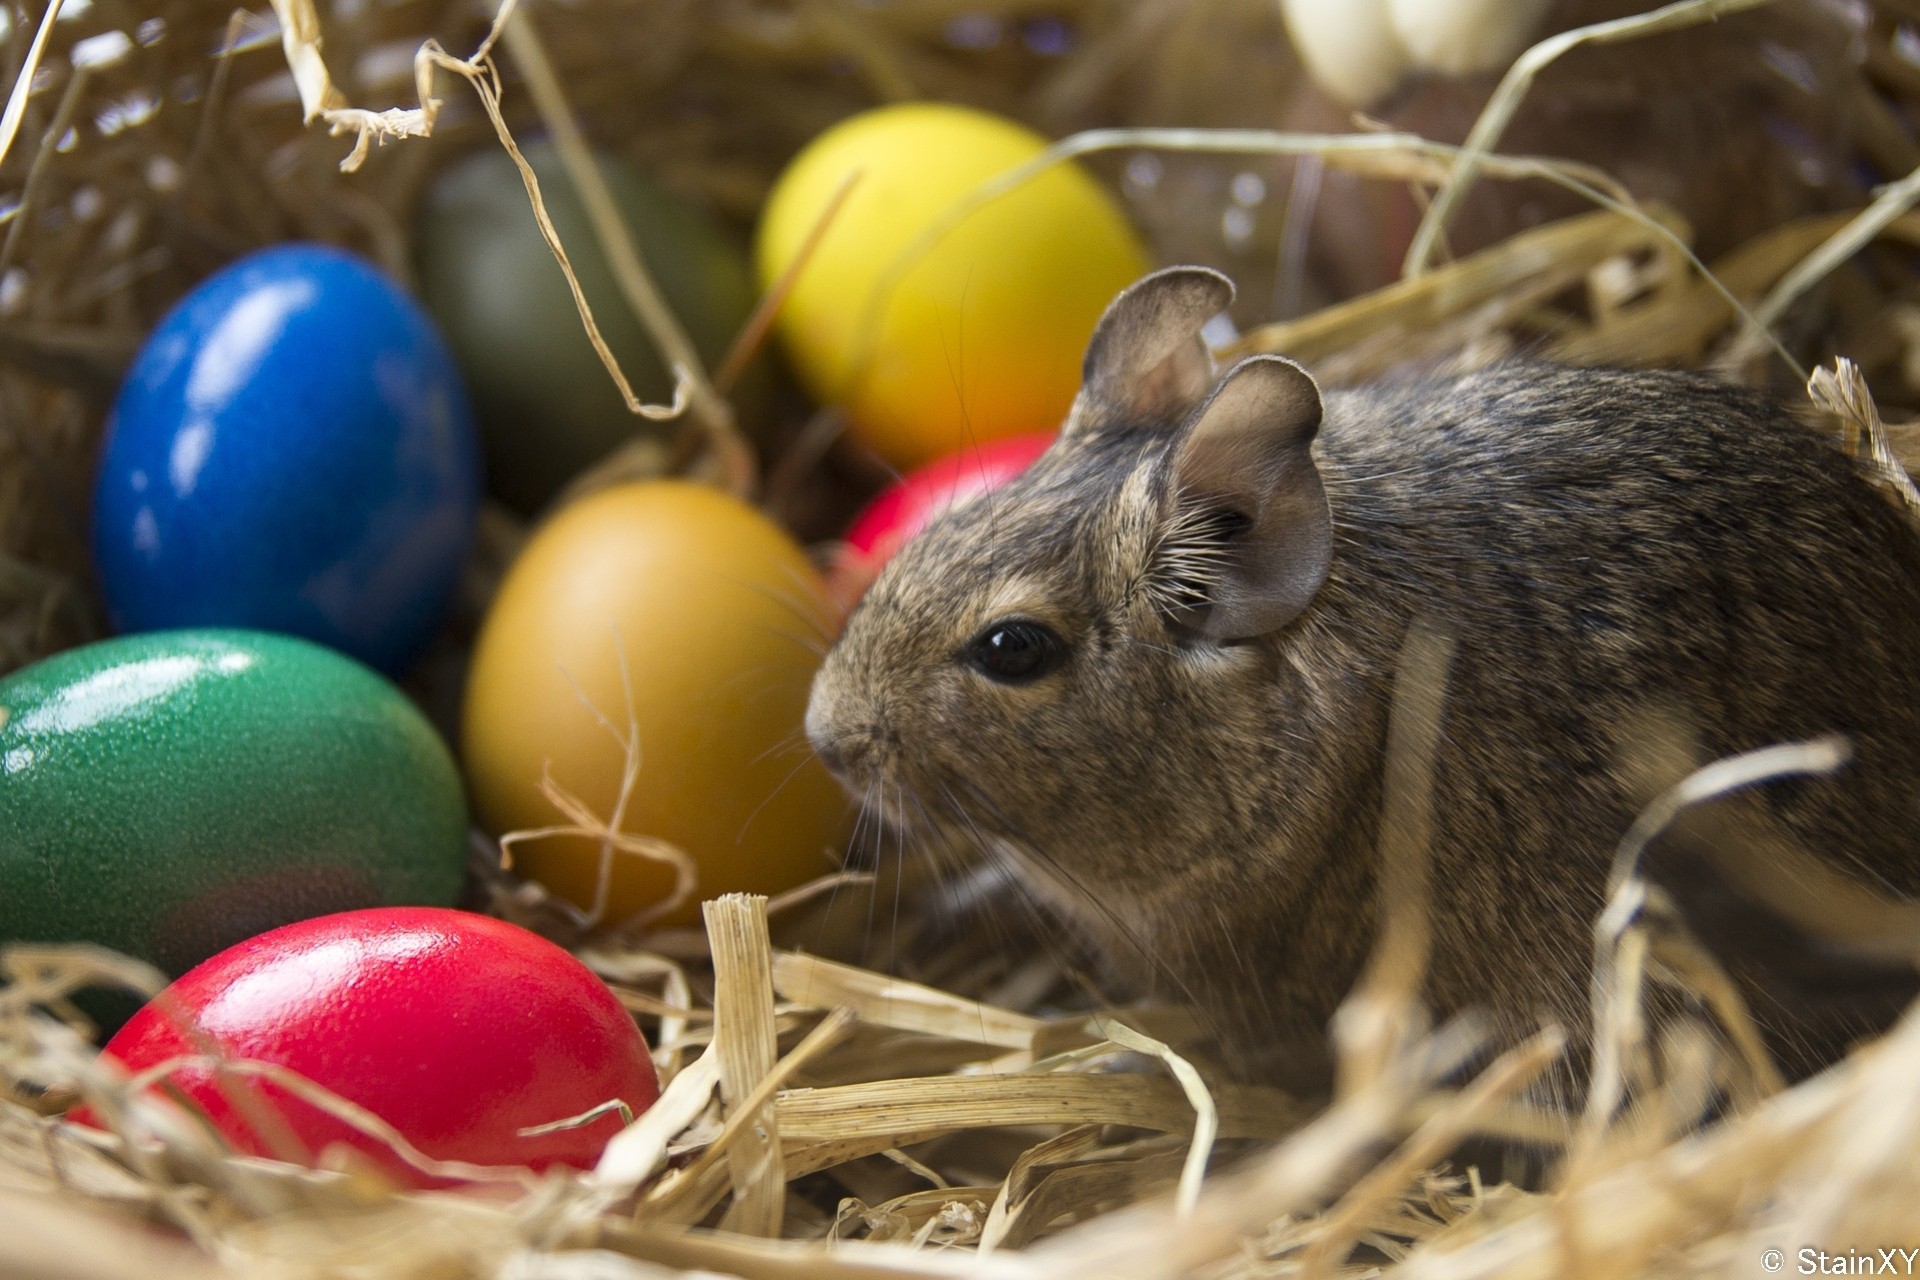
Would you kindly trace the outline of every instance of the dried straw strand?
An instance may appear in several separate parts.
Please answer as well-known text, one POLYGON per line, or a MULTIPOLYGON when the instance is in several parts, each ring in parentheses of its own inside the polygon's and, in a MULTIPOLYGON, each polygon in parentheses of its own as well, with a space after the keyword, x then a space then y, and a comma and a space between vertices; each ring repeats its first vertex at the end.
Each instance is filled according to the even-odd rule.
POLYGON ((1425 272, 1462 199, 1518 111, 1538 74, 1559 57, 1584 44, 1610 44, 1680 29, 1773 2, 1769 0, 1680 0, 1657 10, 1579 28, 1548 37, 1524 52, 1508 69, 1455 156, 1451 168, 1412 239, 1403 266, 1402 277, 1415 277, 1425 272))
POLYGON ((49 38, 58 19, 64 0, 49 0, 13 87, 10 91, 4 110, 0 112, 0 162, 9 154, 22 122, 35 75, 44 56, 49 38))
MULTIPOLYGON (((730 894, 703 904, 703 913, 712 945, 715 982, 713 1048, 718 1064, 720 1092, 732 1119, 739 1123, 744 1102, 773 1070, 778 1057, 772 974, 772 953, 764 895, 730 894)), ((762 1105, 741 1124, 745 1137, 727 1158, 734 1200, 723 1223, 724 1228, 770 1238, 779 1234, 786 1186, 775 1110, 762 1105)))
POLYGON ((674 404, 663 414, 639 403, 617 367, 610 368, 626 397, 630 411, 657 420, 671 418, 681 406, 690 411, 706 437, 706 443, 721 457, 729 491, 745 500, 755 491, 757 466, 751 448, 736 429, 732 409, 710 381, 695 345, 662 295, 586 141, 530 17, 516 12, 503 25, 503 45, 515 62, 543 123, 549 130, 568 177, 579 194, 597 240, 624 300, 646 329, 676 381, 674 404))

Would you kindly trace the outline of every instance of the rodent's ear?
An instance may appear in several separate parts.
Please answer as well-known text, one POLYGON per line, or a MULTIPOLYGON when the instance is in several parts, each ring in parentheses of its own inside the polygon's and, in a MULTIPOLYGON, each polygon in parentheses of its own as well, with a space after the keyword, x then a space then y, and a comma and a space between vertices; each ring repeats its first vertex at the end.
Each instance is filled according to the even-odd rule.
POLYGON ((1310 449, 1322 417, 1321 395, 1311 376, 1298 364, 1278 356, 1248 357, 1230 369, 1213 395, 1195 412, 1172 456, 1173 478, 1178 504, 1175 535, 1212 540, 1207 548, 1188 548, 1187 563, 1206 566, 1200 578, 1182 589, 1195 606, 1190 624, 1197 633, 1218 642, 1246 639, 1278 629, 1305 609, 1325 580, 1331 560, 1332 526, 1325 491, 1310 449))
POLYGON ((1232 304, 1235 289, 1227 277, 1205 267, 1170 267, 1145 276, 1120 293, 1101 318, 1090 341, 1083 365, 1082 411, 1090 408, 1098 418, 1177 418, 1207 393, 1213 377, 1212 360, 1199 333, 1206 322, 1232 304))

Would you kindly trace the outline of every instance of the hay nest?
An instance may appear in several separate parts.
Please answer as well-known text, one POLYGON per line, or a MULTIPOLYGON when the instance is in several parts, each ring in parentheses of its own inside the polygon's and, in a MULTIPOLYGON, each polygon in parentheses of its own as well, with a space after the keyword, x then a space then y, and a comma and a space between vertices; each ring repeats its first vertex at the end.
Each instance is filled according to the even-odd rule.
MULTIPOLYGON (((0 139, 0 671, 100 635, 83 534, 91 457, 118 375, 159 313, 193 282, 243 250, 296 236, 350 244, 409 278, 408 210, 446 155, 569 123, 740 223, 751 219, 782 162, 826 124, 878 101, 929 95, 976 103, 1069 135, 1042 163, 1083 155, 1121 186, 1164 258, 1214 261, 1243 282, 1240 349, 1286 351, 1337 383, 1406 363, 1465 368, 1519 351, 1575 362, 1701 367, 1746 383, 1812 384, 1813 405, 1904 502, 1912 434, 1878 408, 1920 404, 1920 311, 1909 249, 1920 240, 1920 8, 1907 1, 1686 0, 1641 20, 1625 5, 1568 2, 1505 79, 1415 86, 1381 120, 1352 118, 1304 79, 1267 0, 939 0, 878 4, 586 0, 499 14, 417 0, 249 11, 66 0, 65 14, 6 9, 9 100, 0 139), (1697 134, 1645 126, 1704 83, 1724 112, 1697 134)), ((1907 1267, 1920 1223, 1920 1012, 1822 1076, 1785 1088, 1756 1048, 1742 1013, 1625 860, 1597 936, 1589 1100, 1573 1117, 1528 1102, 1569 1039, 1554 1027, 1487 1063, 1476 1023, 1427 1024, 1417 1003, 1422 907, 1418 841, 1445 646, 1416 637, 1396 710, 1392 828, 1379 958, 1336 1022, 1341 1087, 1326 1106, 1210 1080, 1193 1066, 1177 1009, 1089 1012, 1063 959, 999 946, 911 900, 884 940, 855 931, 834 961, 774 944, 820 900, 710 902, 704 934, 579 933, 533 889, 481 867, 495 910, 565 938, 649 1028, 667 1090, 586 1175, 503 1173, 467 1192, 398 1192, 362 1165, 315 1171, 238 1157, 96 1064, 66 995, 99 980, 152 990, 160 975, 85 948, 12 948, 0 1000, 0 1273, 72 1276, 1150 1276, 1398 1273, 1431 1277, 1745 1273, 1907 1267), (1447 1158, 1476 1135, 1533 1144, 1554 1171, 1525 1189, 1447 1158), (1641 1000, 1660 985, 1699 994, 1718 1031, 1646 1025, 1641 1000), (56 1117, 78 1095, 111 1121, 112 1135, 74 1129, 56 1117)), ((611 475, 675 467, 770 491, 804 533, 830 532, 862 473, 821 455, 805 422, 775 424, 756 459, 696 367, 672 448, 610 459, 611 475)), ((1819 743, 1696 777, 1660 813, 1745 777, 1824 768, 1819 743)), ((522 529, 493 511, 466 607, 470 624, 522 529)), ((458 682, 459 630, 415 688, 430 703, 458 682)), ((318 1099, 431 1170, 373 1115, 318 1099)))

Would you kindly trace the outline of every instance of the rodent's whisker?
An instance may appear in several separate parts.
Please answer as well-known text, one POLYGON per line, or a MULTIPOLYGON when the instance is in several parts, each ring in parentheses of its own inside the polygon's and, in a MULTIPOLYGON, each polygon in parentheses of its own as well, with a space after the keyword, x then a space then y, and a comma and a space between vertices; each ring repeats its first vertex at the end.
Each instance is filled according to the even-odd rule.
MULTIPOLYGON (((1086 887, 1072 872, 1028 843, 1019 842, 1019 855, 1031 858, 1046 868, 1107 922, 1113 936, 1126 944, 1148 971, 1168 980, 1176 991, 1204 1017, 1208 1016, 1204 1003, 1199 1001, 1183 977, 1166 963, 1149 940, 1140 936, 1106 901, 1086 887)), ((943 785, 949 805, 973 834, 983 852, 992 855, 997 847, 981 833, 971 817, 943 785)), ((969 782, 962 778, 961 783, 992 811, 996 807, 969 782)))
POLYGON ((1177 649, 1132 636, 1122 636, 1122 642, 1131 646, 1141 648, 1174 657, 1180 656, 1177 649))
MULTIPOLYGON (((916 791, 909 795, 919 814, 927 839, 924 847, 938 871, 937 887, 946 894, 948 909, 956 914, 973 909, 962 887, 985 868, 998 868, 998 863, 976 833, 938 820, 916 791), (956 840, 963 840, 974 849, 977 857, 969 858, 953 845, 956 840)), ((1032 909, 1025 886, 1015 881, 1010 883, 1020 893, 1023 903, 1032 909)))
POLYGON ((817 758, 816 754, 810 747, 807 752, 758 805, 751 811, 743 822, 736 837, 736 842, 744 840, 746 832, 761 813, 800 773, 810 763, 817 758))
MULTIPOLYGON (((870 867, 877 878, 883 870, 881 859, 884 817, 878 802, 881 783, 876 776, 868 785, 862 806, 861 817, 863 844, 860 852, 863 864, 870 867)), ((874 932, 874 914, 879 895, 876 889, 868 893, 864 939, 869 950, 874 932)))
POLYGON ((771 626, 764 623, 753 623, 753 628, 758 631, 797 644, 816 661, 823 660, 830 645, 829 641, 771 626))
MULTIPOLYGON (((1002 882, 1012 889, 1016 901, 1024 911, 1037 938, 1063 960, 1068 959, 1058 941, 1059 917, 1042 902, 1031 887, 1017 876, 1002 882)), ((986 866, 999 866, 995 851, 948 788, 941 784, 940 789, 948 809, 960 819, 962 826, 954 833, 969 841, 986 866)), ((955 897, 949 901, 957 909, 965 906, 965 902, 955 897)), ((976 870, 963 864, 958 869, 963 872, 976 870)), ((926 814, 927 822, 934 824, 931 814, 926 814)))
MULTIPOLYGON (((857 857, 856 846, 871 796, 872 785, 870 782, 855 811, 854 821, 848 833, 846 848, 842 852, 840 860, 843 870, 852 869, 857 857)), ((838 908, 840 895, 852 882, 844 877, 837 877, 829 893, 827 904, 818 918, 822 930, 828 930, 838 908)), ((873 897, 870 881, 865 887, 868 899, 873 897)))
POLYGON ((903 884, 907 875, 906 859, 907 855, 907 833, 904 821, 903 785, 896 780, 893 785, 896 815, 892 825, 895 837, 896 872, 894 878, 893 911, 889 941, 889 970, 897 967, 899 952, 900 915, 903 884))
POLYGON ((756 766, 777 755, 799 748, 804 748, 810 756, 818 756, 806 739, 803 728, 797 727, 788 732, 767 748, 755 756, 750 763, 756 766))
POLYGON ((830 620, 822 614, 811 584, 796 580, 794 593, 777 591, 763 583, 738 581, 737 584, 775 604, 803 626, 808 634, 805 639, 819 642, 823 647, 831 644, 834 634, 830 620))

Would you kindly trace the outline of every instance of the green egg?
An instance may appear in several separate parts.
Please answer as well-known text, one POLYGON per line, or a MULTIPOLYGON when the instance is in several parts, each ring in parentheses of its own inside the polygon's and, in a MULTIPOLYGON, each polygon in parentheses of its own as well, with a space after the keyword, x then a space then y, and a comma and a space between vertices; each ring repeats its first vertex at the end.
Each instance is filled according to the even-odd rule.
MULTIPOLYGON (((424 201, 415 234, 421 298, 447 336, 471 390, 485 443, 489 486, 500 499, 525 512, 535 511, 571 478, 638 432, 661 429, 630 413, 587 338, 564 276, 539 233, 523 183, 511 159, 495 146, 458 161, 436 180, 424 201)), ((599 154, 600 169, 655 281, 710 371, 722 360, 757 299, 745 255, 719 226, 616 158, 599 154)), ((538 178, 545 204, 605 338, 639 396, 655 404, 671 399, 672 381, 650 339, 620 293, 577 194, 551 144, 533 144, 523 150, 538 178)), ((743 417, 750 417, 760 389, 757 378, 734 395, 743 417)))
POLYGON ((461 888, 467 813, 452 756, 434 729, 392 684, 349 658, 300 639, 241 630, 185 630, 135 634, 66 651, 0 680, 0 942, 92 942, 144 959, 173 976, 246 937, 299 920, 350 908, 410 904, 452 906, 461 888))

